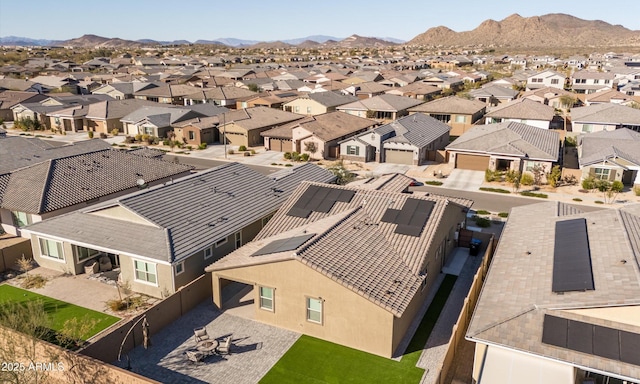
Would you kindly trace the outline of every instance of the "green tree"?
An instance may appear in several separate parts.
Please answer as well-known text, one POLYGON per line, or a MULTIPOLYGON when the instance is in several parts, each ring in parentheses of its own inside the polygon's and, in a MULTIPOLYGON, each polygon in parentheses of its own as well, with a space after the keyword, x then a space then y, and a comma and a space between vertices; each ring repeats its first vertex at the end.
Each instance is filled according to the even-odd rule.
POLYGON ((247 85, 247 86, 249 90, 255 92, 259 92, 260 90, 259 86, 258 85, 254 83, 251 83, 247 85))
POLYGON ((346 169, 342 160, 341 159, 338 163, 328 169, 336 178, 336 183, 339 185, 343 185, 347 184, 353 180, 357 176, 346 169))

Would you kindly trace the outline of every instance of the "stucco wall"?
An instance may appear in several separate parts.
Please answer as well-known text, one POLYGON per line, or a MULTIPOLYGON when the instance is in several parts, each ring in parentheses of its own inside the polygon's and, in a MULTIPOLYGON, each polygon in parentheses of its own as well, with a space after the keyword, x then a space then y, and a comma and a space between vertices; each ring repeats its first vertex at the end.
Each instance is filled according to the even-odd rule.
POLYGON ((213 273, 212 280, 215 298, 221 278, 254 284, 255 306, 255 320, 309 335, 386 357, 390 357, 393 351, 392 344, 393 315, 385 310, 323 275, 294 260, 259 265, 248 268, 230 269, 213 273), (323 301, 323 324, 314 323, 306 320, 306 297, 319 298, 323 301), (259 308, 259 286, 274 288, 274 312, 259 308))

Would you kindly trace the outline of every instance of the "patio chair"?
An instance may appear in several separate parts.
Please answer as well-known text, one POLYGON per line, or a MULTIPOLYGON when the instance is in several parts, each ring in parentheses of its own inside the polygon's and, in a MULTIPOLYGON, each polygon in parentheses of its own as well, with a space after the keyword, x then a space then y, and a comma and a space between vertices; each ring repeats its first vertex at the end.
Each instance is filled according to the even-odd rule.
POLYGON ((232 343, 231 344, 232 336, 230 335, 224 340, 218 348, 217 350, 219 354, 230 354, 232 343))
POLYGON ((205 327, 201 327, 199 328, 195 328, 194 331, 194 335, 196 343, 207 340, 209 340, 209 336, 207 332, 205 327))
POLYGON ((204 353, 198 351, 187 350, 185 353, 189 361, 190 361, 195 364, 197 364, 200 362, 202 362, 205 356, 204 353))

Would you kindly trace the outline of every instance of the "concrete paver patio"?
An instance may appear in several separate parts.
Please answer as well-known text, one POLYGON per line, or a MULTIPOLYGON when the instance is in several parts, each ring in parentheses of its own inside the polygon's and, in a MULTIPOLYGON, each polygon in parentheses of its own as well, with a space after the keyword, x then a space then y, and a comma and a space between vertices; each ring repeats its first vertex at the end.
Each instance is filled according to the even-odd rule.
MULTIPOLYGON (((220 383, 249 384, 257 383, 295 342, 301 336, 296 333, 221 312, 211 302, 207 300, 152 337, 152 346, 146 351, 141 345, 129 352, 130 363, 133 372, 166 383, 220 383), (222 342, 226 336, 232 335, 233 345, 230 355, 219 356, 213 355, 206 358, 203 363, 193 364, 186 357, 184 352, 195 347, 194 333, 192 329, 206 325, 208 335, 222 342)), ((126 356, 119 362, 113 362, 117 366, 126 367, 126 356)))

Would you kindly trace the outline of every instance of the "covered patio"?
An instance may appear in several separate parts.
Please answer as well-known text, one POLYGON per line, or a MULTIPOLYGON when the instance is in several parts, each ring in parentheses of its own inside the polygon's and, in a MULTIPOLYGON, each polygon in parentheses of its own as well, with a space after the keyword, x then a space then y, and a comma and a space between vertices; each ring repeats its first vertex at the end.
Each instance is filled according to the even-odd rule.
MULTIPOLYGON (((164 383, 209 383, 213 382, 254 383, 259 381, 294 343, 301 336, 296 333, 253 321, 246 318, 219 311, 211 301, 205 301, 185 315, 153 336, 151 347, 145 350, 141 345, 128 353, 132 371, 164 383), (196 347, 194 328, 205 327, 209 337, 221 343, 228 336, 232 336, 232 345, 230 354, 226 355, 213 354, 205 357, 203 361, 196 364, 189 361, 185 352, 196 347)), ((127 366, 127 359, 124 355, 121 360, 112 363, 122 368, 127 366)), ((241 289, 238 293, 244 296, 246 289, 241 289)))

